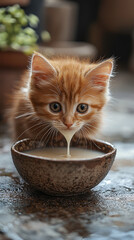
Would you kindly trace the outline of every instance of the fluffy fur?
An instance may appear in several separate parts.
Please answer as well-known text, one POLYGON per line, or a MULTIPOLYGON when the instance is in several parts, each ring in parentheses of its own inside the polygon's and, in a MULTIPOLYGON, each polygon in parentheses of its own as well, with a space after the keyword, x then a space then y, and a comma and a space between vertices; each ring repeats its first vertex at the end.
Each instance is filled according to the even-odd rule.
POLYGON ((108 99, 109 80, 113 69, 113 60, 109 59, 100 63, 90 63, 76 59, 70 58, 61 58, 47 59, 39 53, 34 53, 31 62, 30 71, 23 75, 19 88, 14 92, 14 99, 11 114, 11 122, 14 135, 14 140, 22 139, 28 137, 35 139, 39 138, 42 142, 56 137, 56 135, 61 135, 60 132, 65 131, 74 131, 77 137, 84 137, 92 139, 101 127, 101 121, 103 113, 103 109, 108 99), (50 108, 50 103, 56 102, 61 104, 61 111, 56 113, 52 112, 50 108), (88 110, 84 113, 79 113, 77 110, 77 106, 82 103, 88 105, 88 110))

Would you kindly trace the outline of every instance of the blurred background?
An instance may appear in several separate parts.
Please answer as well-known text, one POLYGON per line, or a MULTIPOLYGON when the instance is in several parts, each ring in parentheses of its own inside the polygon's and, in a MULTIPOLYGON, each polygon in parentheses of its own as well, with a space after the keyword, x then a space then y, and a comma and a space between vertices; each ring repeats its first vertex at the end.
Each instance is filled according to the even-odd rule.
MULTIPOLYGON (((20 79, 21 74, 28 68, 30 56, 35 49, 47 56, 64 55, 68 55, 77 56, 81 58, 88 58, 92 61, 101 60, 113 56, 116 62, 115 71, 115 76, 111 81, 111 90, 112 100, 106 110, 106 115, 102 134, 107 140, 112 141, 133 142, 134 138, 134 78, 134 13, 133 15, 134 4, 133 0, 77 0, 0 0, 0 119, 2 132, 4 126, 6 122, 5 114, 8 101, 8 96, 12 94, 12 90, 20 79)), ((6 127, 6 132, 8 131, 6 127)))

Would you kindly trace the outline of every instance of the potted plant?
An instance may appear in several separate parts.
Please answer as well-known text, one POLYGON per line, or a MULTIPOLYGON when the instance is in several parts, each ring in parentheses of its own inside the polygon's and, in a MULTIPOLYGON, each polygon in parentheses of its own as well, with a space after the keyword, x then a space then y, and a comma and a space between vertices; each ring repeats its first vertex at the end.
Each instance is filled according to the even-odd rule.
POLYGON ((0 67, 22 67, 22 68, 26 66, 28 61, 28 55, 31 55, 33 51, 37 49, 37 41, 38 37, 34 29, 33 28, 37 26, 39 20, 38 17, 33 14, 27 15, 25 13, 23 9, 17 4, 15 5, 4 8, 0 8, 0 67))
POLYGON ((6 109, 12 94, 12 91, 16 85, 17 81, 19 81, 22 74, 24 70, 28 66, 29 56, 33 51, 37 49, 37 42, 38 36, 33 28, 37 26, 38 22, 38 17, 32 14, 26 15, 23 9, 18 5, 9 6, 4 8, 0 8, 0 87, 0 118, 3 118, 5 110, 6 109))

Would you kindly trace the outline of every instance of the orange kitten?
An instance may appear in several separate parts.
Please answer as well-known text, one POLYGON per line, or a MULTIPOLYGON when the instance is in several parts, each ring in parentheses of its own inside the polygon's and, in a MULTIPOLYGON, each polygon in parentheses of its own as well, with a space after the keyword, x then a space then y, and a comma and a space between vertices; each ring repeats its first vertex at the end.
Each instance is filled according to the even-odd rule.
POLYGON ((108 93, 109 81, 113 68, 113 60, 109 59, 100 63, 90 64, 87 62, 71 58, 59 58, 47 59, 39 53, 34 53, 31 62, 31 66, 30 73, 27 72, 23 77, 20 88, 16 91, 11 116, 11 120, 14 131, 15 140, 29 137, 33 139, 40 139, 41 141, 45 141, 55 137, 59 132, 68 131, 73 131, 76 136, 82 137, 93 138, 101 126, 101 120, 103 112, 103 108, 108 99, 108 93))

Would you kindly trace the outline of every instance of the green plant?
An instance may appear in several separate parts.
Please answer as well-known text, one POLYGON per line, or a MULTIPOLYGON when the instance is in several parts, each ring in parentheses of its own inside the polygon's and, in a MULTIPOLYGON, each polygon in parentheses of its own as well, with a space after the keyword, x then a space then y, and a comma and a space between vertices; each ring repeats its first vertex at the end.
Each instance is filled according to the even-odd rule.
POLYGON ((17 4, 15 5, 4 8, 0 8, 0 49, 6 50, 4 49, 11 48, 17 50, 21 49, 23 51, 28 54, 30 54, 35 50, 37 49, 37 41, 38 37, 34 29, 32 28, 37 26, 39 21, 38 17, 33 14, 27 15, 25 13, 23 9, 17 4))

